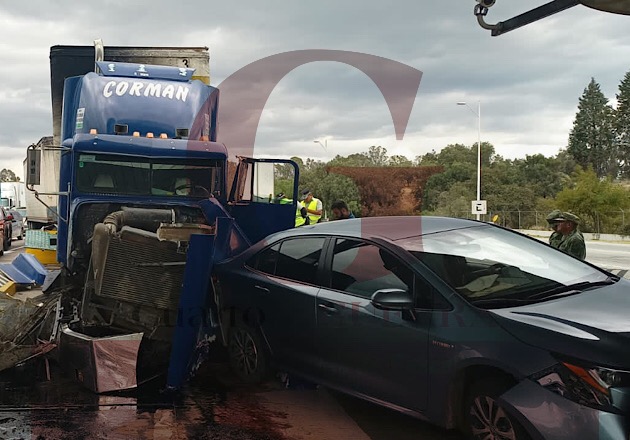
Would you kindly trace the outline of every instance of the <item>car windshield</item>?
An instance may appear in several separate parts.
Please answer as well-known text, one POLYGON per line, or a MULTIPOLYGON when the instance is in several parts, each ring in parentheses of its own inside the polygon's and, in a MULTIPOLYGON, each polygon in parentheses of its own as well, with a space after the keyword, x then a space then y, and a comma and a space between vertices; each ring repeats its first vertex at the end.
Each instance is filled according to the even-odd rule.
POLYGON ((179 159, 154 159, 116 155, 94 154, 83 154, 79 155, 77 165, 77 187, 79 191, 88 193, 125 194, 161 196, 181 196, 208 197, 221 190, 222 172, 222 162, 217 160, 179 159))
POLYGON ((402 239, 395 242, 413 254, 461 295, 471 302, 481 304, 496 304, 499 300, 517 302, 534 302, 560 294, 572 293, 591 286, 613 282, 606 273, 539 242, 501 228, 488 225, 446 231, 402 239))

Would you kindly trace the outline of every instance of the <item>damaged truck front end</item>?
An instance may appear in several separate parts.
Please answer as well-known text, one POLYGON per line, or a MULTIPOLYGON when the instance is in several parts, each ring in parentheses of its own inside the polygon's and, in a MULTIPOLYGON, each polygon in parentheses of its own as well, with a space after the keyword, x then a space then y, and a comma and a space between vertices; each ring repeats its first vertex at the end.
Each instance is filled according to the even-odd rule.
MULTIPOLYGON (((198 366, 219 330, 210 280, 213 264, 228 258, 269 234, 295 226, 299 172, 296 162, 286 160, 238 158, 229 198, 227 190, 228 150, 217 141, 218 90, 192 77, 195 69, 145 64, 146 51, 136 48, 119 48, 109 53, 121 60, 138 59, 137 63, 100 60, 96 49, 96 73, 76 54, 85 50, 81 47, 52 47, 51 52, 51 83, 53 99, 54 128, 54 145, 45 147, 55 153, 59 170, 39 169, 43 146, 30 146, 27 153, 27 187, 39 198, 35 189, 44 173, 58 173, 57 236, 57 258, 60 276, 44 274, 47 280, 28 282, 5 304, 0 302, 0 371, 47 352, 86 387, 97 393, 128 389, 163 374, 168 387, 178 388, 198 366), (294 196, 291 204, 277 202, 275 195, 281 191, 294 196)), ((180 57, 174 56, 167 60, 179 63, 180 57)), ((207 48, 202 51, 207 62, 207 48)))
POLYGON ((208 199, 202 203, 206 209, 182 206, 169 209, 126 207, 107 215, 102 222, 95 224, 91 241, 91 255, 76 322, 64 326, 60 333, 60 360, 63 366, 90 389, 98 393, 130 388, 170 370, 167 385, 177 388, 194 369, 196 360, 202 353, 204 343, 211 342, 215 337, 217 323, 208 284, 216 239, 218 214, 225 219, 224 227, 231 234, 232 222, 216 201, 208 199), (192 224, 183 212, 190 212, 195 209, 199 211, 197 221, 192 224), (201 256, 208 261, 202 268, 197 262, 201 256))

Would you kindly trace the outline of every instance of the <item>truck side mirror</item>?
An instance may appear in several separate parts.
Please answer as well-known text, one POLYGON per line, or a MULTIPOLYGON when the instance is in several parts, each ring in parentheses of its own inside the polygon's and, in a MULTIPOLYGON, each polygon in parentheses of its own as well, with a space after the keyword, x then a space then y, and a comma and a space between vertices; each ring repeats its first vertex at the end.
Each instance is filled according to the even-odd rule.
POLYGON ((40 174, 41 152, 40 150, 33 148, 27 148, 27 159, 26 182, 27 185, 40 185, 40 174))

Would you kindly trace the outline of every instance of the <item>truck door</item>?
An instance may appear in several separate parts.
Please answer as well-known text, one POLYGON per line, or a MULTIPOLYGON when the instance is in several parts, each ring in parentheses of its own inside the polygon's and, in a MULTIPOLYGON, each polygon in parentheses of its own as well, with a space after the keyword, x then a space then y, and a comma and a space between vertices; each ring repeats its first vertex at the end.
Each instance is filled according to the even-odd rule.
POLYGON ((279 159, 257 159, 240 157, 228 201, 228 210, 237 223, 247 236, 251 243, 255 243, 270 234, 276 232, 294 227, 296 214, 299 173, 298 165, 294 161, 279 159))

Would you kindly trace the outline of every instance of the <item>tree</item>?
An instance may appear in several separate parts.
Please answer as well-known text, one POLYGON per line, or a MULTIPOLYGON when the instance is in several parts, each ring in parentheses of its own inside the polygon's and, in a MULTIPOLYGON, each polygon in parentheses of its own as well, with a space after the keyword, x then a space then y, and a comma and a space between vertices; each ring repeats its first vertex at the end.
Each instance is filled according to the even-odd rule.
POLYGON ((618 157, 620 170, 620 174, 626 178, 630 177, 630 70, 625 75, 619 86, 619 93, 616 94, 617 102, 617 108, 615 112, 614 130, 615 136, 615 140, 618 152, 618 157))
POLYGON ((409 167, 413 166, 413 162, 403 155, 394 155, 389 158, 388 164, 389 166, 402 167, 409 167))
POLYGON ((573 188, 564 188, 557 196, 558 207, 562 210, 570 211, 582 217, 585 229, 599 231, 605 229, 610 230, 609 224, 612 220, 612 216, 621 210, 630 207, 630 193, 621 186, 613 184, 610 179, 600 179, 592 169, 585 170, 577 169, 574 178, 575 184, 573 188))
POLYGON ((609 176, 616 177, 617 171, 617 155, 615 149, 613 122, 613 108, 608 104, 608 100, 601 91, 599 84, 592 77, 590 82, 579 99, 578 109, 569 138, 567 150, 581 167, 586 169, 591 165, 598 177, 609 176))
POLYGON ((0 172, 0 182, 15 182, 20 180, 11 169, 2 169, 0 172))
POLYGON ((368 151, 367 156, 369 158, 371 166, 386 166, 388 163, 387 149, 383 147, 379 146, 371 146, 368 151))

